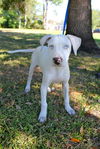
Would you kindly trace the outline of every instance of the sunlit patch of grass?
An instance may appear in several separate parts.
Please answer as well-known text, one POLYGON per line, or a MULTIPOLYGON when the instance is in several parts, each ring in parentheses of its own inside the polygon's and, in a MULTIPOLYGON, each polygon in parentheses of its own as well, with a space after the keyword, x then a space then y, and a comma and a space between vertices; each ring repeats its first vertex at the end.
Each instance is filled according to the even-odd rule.
POLYGON ((94 33, 93 35, 94 39, 99 39, 100 41, 100 33, 94 33))
POLYGON ((35 148, 37 144, 37 137, 33 137, 32 135, 27 135, 23 132, 19 132, 21 131, 17 132, 16 133, 14 138, 12 138, 12 145, 10 145, 10 147, 19 148, 29 148, 34 147, 35 148))
MULTIPOLYGON (((27 66, 27 63, 29 63, 29 60, 28 59, 24 57, 20 57, 20 58, 14 60, 10 59, 10 60, 4 62, 4 65, 9 65, 12 67, 15 66, 24 65, 22 66, 27 66)), ((5 67, 6 67, 7 66, 5 66, 5 67)))
POLYGON ((0 60, 3 59, 7 58, 9 56, 6 54, 0 54, 0 60))
POLYGON ((4 53, 2 52, 7 52, 7 50, 5 49, 0 49, 0 54, 4 53))
POLYGON ((100 47, 100 33, 94 33, 93 36, 98 46, 100 47))
POLYGON ((78 57, 75 58, 76 62, 75 64, 78 63, 79 67, 78 68, 82 70, 86 70, 90 71, 95 70, 96 71, 100 65, 99 57, 95 58, 95 57, 91 55, 91 58, 87 53, 87 56, 85 56, 81 54, 79 54, 78 57), (80 62, 80 58, 81 56, 81 60, 80 62))
POLYGON ((49 30, 35 29, 1 29, 3 33, 4 32, 9 32, 14 33, 12 32, 16 33, 14 32, 19 33, 20 33, 29 34, 27 33, 32 34, 60 34, 63 32, 59 31, 49 30))
POLYGON ((22 37, 14 36, 12 36, 13 39, 20 40, 22 39, 22 37))

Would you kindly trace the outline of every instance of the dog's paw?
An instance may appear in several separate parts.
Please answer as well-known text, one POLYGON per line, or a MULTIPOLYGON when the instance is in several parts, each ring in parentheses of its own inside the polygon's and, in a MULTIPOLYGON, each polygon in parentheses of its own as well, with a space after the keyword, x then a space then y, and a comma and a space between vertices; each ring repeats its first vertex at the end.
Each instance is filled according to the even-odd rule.
POLYGON ((39 116, 38 120, 39 120, 40 123, 44 123, 46 121, 46 117, 39 116))
POLYGON ((38 119, 40 123, 44 123, 46 121, 46 117, 39 117, 38 119))
POLYGON ((26 93, 30 92, 30 88, 28 87, 26 87, 24 91, 26 93))
POLYGON ((40 112, 39 119, 38 117, 39 122, 44 123, 46 121, 46 117, 43 113, 43 116, 40 112))
POLYGON ((75 115, 75 110, 70 107, 68 107, 67 109, 66 107, 66 112, 67 110, 68 114, 73 115, 75 115))

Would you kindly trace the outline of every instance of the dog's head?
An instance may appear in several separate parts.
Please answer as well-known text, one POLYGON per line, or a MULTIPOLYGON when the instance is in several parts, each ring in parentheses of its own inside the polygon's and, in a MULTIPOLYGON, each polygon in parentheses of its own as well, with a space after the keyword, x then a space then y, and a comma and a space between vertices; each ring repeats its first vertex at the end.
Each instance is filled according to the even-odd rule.
POLYGON ((67 34, 69 35, 47 35, 42 38, 41 37, 40 43, 42 46, 46 44, 48 45, 48 49, 50 54, 50 56, 54 64, 59 65, 63 64, 67 61, 68 61, 70 53, 71 53, 71 47, 73 47, 74 54, 77 55, 77 51, 81 44, 81 38, 77 37, 73 35, 71 35, 67 34))

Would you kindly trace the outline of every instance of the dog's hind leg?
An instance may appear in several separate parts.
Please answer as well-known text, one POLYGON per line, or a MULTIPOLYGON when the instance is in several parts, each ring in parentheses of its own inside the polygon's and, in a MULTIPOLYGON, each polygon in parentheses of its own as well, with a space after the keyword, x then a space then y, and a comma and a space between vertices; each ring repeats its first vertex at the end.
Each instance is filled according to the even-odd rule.
POLYGON ((30 66, 29 71, 27 82, 25 89, 25 93, 28 93, 30 91, 30 87, 33 74, 35 68, 37 64, 36 61, 36 59, 33 55, 32 57, 32 61, 30 66))
POLYGON ((67 82, 63 82, 63 84, 61 85, 63 85, 64 99, 65 109, 70 115, 74 115, 75 113, 74 109, 71 108, 69 101, 69 87, 68 80, 67 82))

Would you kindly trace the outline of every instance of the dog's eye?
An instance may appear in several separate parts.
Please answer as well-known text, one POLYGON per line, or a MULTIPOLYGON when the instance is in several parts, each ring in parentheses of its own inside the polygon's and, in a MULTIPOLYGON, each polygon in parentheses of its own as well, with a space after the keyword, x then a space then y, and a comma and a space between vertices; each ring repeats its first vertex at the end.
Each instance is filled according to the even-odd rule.
POLYGON ((52 49, 54 48, 54 45, 49 45, 49 48, 52 49))
POLYGON ((68 45, 64 45, 64 49, 68 49, 68 45))

